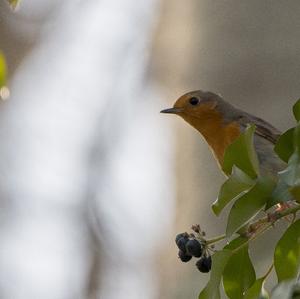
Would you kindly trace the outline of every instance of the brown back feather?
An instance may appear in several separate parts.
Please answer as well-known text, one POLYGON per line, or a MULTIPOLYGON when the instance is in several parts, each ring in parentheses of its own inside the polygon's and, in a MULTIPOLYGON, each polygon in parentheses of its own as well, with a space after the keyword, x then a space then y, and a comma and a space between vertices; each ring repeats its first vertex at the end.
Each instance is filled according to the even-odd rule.
POLYGON ((244 114, 239 118, 239 122, 244 128, 248 124, 255 124, 256 126, 256 134, 266 139, 272 143, 275 144, 281 134, 282 133, 270 124, 262 119, 252 115, 245 112, 241 112, 244 114))

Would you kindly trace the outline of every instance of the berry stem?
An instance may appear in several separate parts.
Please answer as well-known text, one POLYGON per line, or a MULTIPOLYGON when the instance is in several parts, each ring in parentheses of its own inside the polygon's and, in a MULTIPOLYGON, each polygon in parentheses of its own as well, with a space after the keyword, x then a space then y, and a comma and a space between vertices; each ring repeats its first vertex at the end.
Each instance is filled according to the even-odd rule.
POLYGON ((206 244, 213 244, 223 240, 226 238, 226 235, 224 234, 219 236, 206 240, 206 244))

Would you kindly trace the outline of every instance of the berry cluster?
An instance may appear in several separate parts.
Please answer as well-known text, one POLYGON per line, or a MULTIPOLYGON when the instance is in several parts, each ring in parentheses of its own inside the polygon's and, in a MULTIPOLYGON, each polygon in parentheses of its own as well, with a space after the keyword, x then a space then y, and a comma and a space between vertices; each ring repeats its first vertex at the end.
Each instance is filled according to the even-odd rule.
POLYGON ((189 234, 185 232, 186 233, 181 233, 177 235, 175 240, 176 244, 179 249, 178 256, 182 262, 186 262, 191 261, 192 257, 201 258, 197 261, 196 266, 200 272, 204 273, 208 273, 211 269, 212 260, 208 250, 209 249, 203 236, 205 235, 203 231, 202 233, 199 225, 193 225, 192 227, 193 231, 199 236, 196 237, 194 233, 189 234))

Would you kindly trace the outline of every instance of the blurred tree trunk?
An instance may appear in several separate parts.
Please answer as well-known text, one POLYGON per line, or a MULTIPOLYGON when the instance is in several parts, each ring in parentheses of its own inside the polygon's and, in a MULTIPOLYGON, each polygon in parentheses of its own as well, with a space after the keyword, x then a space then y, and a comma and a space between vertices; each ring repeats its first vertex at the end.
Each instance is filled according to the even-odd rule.
MULTIPOLYGON (((162 130, 158 113, 160 96, 145 77, 149 53, 148 49, 156 7, 156 0, 143 1, 138 3, 134 0, 92 1, 65 1, 61 9, 49 19, 49 28, 43 22, 43 34, 26 58, 26 47, 20 41, 21 49, 9 52, 14 45, 14 40, 4 39, 9 64, 15 60, 11 72, 24 60, 11 82, 12 97, 2 108, 0 120, 0 135, 2 140, 0 165, 1 173, 0 187, 1 197, 0 256, 1 298, 41 298, 45 299, 106 298, 154 298, 156 293, 153 264, 154 249, 160 238, 159 232, 161 223, 157 223, 155 216, 165 220, 166 202, 169 193, 163 185, 169 176, 167 169, 170 145, 164 143, 167 133, 167 125, 162 130)), ((16 31, 24 29, 17 26, 18 21, 11 21, 16 31)))

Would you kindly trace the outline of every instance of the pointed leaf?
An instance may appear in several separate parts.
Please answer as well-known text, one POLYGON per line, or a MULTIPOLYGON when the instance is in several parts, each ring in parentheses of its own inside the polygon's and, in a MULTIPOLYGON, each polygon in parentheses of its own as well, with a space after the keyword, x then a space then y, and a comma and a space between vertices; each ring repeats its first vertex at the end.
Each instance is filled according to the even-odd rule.
POLYGON ((276 272, 278 278, 278 282, 285 280, 291 279, 297 276, 299 270, 300 260, 300 220, 297 221, 290 225, 289 227, 279 241, 276 246, 274 254, 274 264, 276 272))
POLYGON ((220 297, 219 287, 221 280, 222 275, 228 261, 236 249, 242 245, 247 242, 248 239, 243 237, 238 237, 230 242, 229 244, 225 246, 223 250, 216 252, 212 257, 212 268, 209 281, 207 285, 201 292, 198 299, 219 299, 220 297))
MULTIPOLYGON (((255 281, 256 277, 254 268, 250 259, 248 251, 248 245, 241 248, 230 257, 223 273, 223 284, 225 292, 230 299, 242 299, 245 291, 249 289, 255 281)), ((239 238, 234 240, 240 243, 247 242, 247 238, 239 238)))
POLYGON ((274 150, 281 159, 287 163, 294 151, 294 132, 295 128, 291 128, 280 136, 274 148, 274 150))
POLYGON ((226 175, 230 175, 232 172, 233 165, 235 165, 245 173, 252 178, 256 178, 259 173, 259 165, 257 156, 254 147, 253 140, 253 136, 255 131, 255 127, 256 126, 252 125, 247 127, 247 128, 233 143, 229 145, 225 153, 222 168, 226 175))
POLYGON ((226 234, 227 238, 229 238, 238 230, 244 225, 248 222, 262 209, 266 203, 270 198, 273 190, 275 186, 275 182, 271 178, 265 177, 260 177, 252 188, 235 202, 229 214, 227 223, 226 234))
POLYGON ((245 191, 249 190, 254 183, 254 181, 250 179, 247 175, 235 166, 233 166, 232 174, 231 175, 225 182, 222 186, 220 190, 219 195, 216 201, 213 203, 212 208, 215 214, 218 215, 230 201, 237 199, 243 195, 245 191))
POLYGON ((230 250, 223 249, 222 251, 219 251, 215 253, 212 257, 212 271, 211 269, 210 279, 207 285, 201 292, 199 296, 199 299, 219 299, 220 297, 220 292, 219 288, 223 271, 232 253, 230 250))
POLYGON ((300 99, 294 104, 293 108, 293 112, 294 116, 298 123, 300 120, 300 99))

